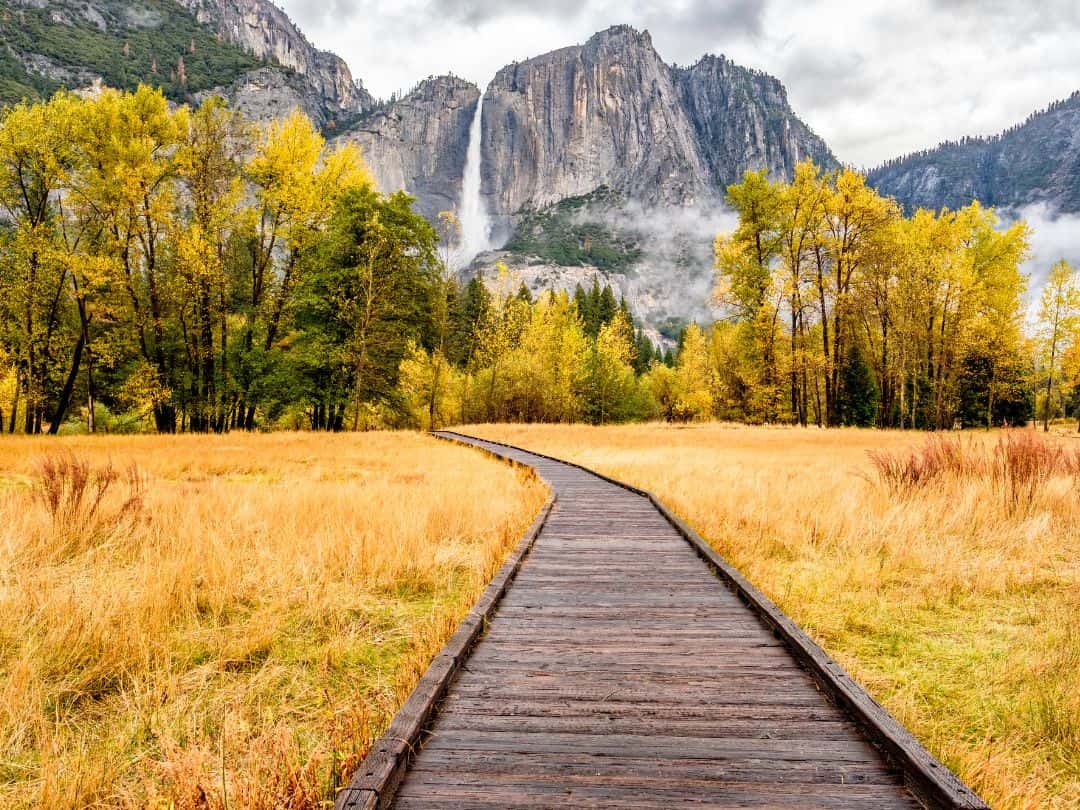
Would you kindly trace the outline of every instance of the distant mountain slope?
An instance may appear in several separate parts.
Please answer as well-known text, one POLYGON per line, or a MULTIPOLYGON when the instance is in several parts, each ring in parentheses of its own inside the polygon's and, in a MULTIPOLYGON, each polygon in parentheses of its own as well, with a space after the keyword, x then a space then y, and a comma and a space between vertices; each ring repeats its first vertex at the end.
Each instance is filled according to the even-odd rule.
POLYGON ((371 96, 352 77, 346 64, 337 56, 315 49, 282 11, 267 0, 0 0, 0 103, 45 96, 61 88, 81 88, 96 81, 129 90, 142 83, 158 86, 175 101, 195 101, 210 91, 221 92, 255 118, 274 117, 296 106, 308 112, 321 125, 371 106, 371 96))
POLYGON ((1023 123, 990 138, 968 138, 891 161, 869 172, 869 182, 883 192, 894 196, 908 208, 958 208, 977 198, 983 204, 1000 207, 1019 207, 1035 203, 1045 203, 1051 210, 1063 213, 1080 212, 1080 91, 1031 116, 1023 123))
POLYGON ((683 97, 683 104, 695 128, 696 139, 709 172, 712 186, 722 189, 741 180, 746 170, 765 167, 776 176, 791 177, 798 162, 809 157, 825 168, 835 168, 838 163, 829 148, 791 109, 784 86, 778 79, 763 72, 739 66, 722 56, 706 55, 690 68, 675 68, 674 73, 683 97))
POLYGON ((175 0, 193 13, 200 22, 212 28, 226 41, 239 46, 246 52, 294 70, 311 82, 328 107, 355 113, 372 105, 372 98, 359 82, 355 81, 346 63, 335 54, 316 49, 283 11, 268 0, 175 0))
POLYGON ((85 86, 98 79, 111 86, 132 89, 141 82, 159 85, 170 98, 181 99, 190 93, 233 82, 246 72, 259 66, 260 60, 237 46, 221 40, 192 16, 170 0, 94 0, 84 3, 50 1, 37 3, 0 0, 0 102, 10 103, 24 97, 47 96, 59 88, 85 86))

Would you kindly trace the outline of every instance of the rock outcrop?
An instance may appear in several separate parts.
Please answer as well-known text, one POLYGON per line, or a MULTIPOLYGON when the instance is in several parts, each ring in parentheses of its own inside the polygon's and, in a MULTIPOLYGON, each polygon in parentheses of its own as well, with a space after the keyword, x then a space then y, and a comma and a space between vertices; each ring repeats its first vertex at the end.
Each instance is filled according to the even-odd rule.
POLYGON ((1031 116, 1024 122, 992 138, 968 138, 891 161, 869 173, 868 181, 882 192, 894 196, 909 209, 921 207, 935 210, 945 207, 956 209, 976 199, 988 206, 1015 208, 1041 203, 1056 213, 1080 213, 1080 91, 1031 116))
POLYGON ((200 103, 209 96, 218 95, 227 100, 230 106, 242 113, 246 120, 253 122, 267 122, 282 118, 298 110, 306 114, 318 128, 324 128, 329 121, 327 109, 320 96, 313 92, 311 85, 304 77, 269 66, 247 72, 230 85, 194 94, 194 102, 200 103))
POLYGON ((372 98, 358 81, 354 80, 346 63, 338 56, 315 48, 282 10, 267 0, 175 0, 193 13, 198 21, 214 30, 223 38, 257 57, 271 61, 293 70, 308 81, 329 111, 358 112, 372 106, 372 98))
POLYGON ((400 100, 368 113, 346 133, 338 138, 358 144, 381 189, 388 192, 404 189, 418 198, 418 209, 431 220, 441 211, 455 208, 459 203, 471 121, 480 95, 476 85, 456 77, 443 76, 426 79, 400 100))

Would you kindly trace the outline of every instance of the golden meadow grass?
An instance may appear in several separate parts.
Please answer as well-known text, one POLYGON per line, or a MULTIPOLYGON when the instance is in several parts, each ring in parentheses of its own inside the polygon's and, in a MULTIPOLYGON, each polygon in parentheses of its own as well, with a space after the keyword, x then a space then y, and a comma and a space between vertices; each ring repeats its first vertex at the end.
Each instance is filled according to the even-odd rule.
MULTIPOLYGON (((774 429, 716 425, 584 427, 499 425, 467 428, 470 432, 574 460, 655 492, 809 632, 934 752, 997 808, 1080 808, 1080 491, 1075 477, 1058 469, 1022 508, 1011 507, 1007 488, 990 468, 1000 434, 966 436, 971 457, 989 460, 981 474, 940 474, 916 487, 890 487, 878 478, 870 452, 891 453, 895 461, 926 445, 926 435, 879 431, 774 429)), ((1060 438, 1071 455, 1080 441, 1060 438)))
POLYGON ((313 808, 332 800, 335 781, 350 773, 546 498, 543 485, 481 455, 415 433, 335 435, 0 439, 0 807, 313 808), (100 477, 111 462, 114 476, 97 508, 91 509, 100 477), (66 486, 83 475, 86 497, 76 510, 66 486), (39 482, 52 476, 57 508, 39 482))

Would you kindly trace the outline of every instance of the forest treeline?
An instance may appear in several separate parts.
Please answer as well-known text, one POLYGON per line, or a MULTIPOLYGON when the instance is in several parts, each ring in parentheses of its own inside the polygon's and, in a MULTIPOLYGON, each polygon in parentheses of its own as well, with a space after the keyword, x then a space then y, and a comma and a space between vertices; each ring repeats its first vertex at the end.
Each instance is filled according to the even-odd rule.
POLYGON ((674 346, 658 347, 609 287, 532 294, 503 266, 497 279, 460 281, 447 268, 457 223, 450 212, 431 225, 414 211, 408 195, 379 193, 358 151, 349 146, 330 148, 302 113, 257 128, 214 98, 195 109, 171 106, 159 91, 143 88, 82 98, 68 94, 9 108, 0 117, 0 422, 7 433, 70 430, 218 431, 283 428, 332 430, 431 425, 482 420, 607 422, 654 418, 938 428, 1008 423, 1075 412, 1079 391, 1076 286, 1070 266, 1056 265, 1044 292, 1037 333, 1026 334, 1022 263, 1029 249, 1026 225, 1001 226, 991 210, 919 211, 908 217, 849 169, 826 174, 807 161, 788 184, 751 172, 727 193, 740 225, 716 239, 717 305, 727 316, 710 325, 689 324, 674 346))
POLYGON ((306 117, 297 113, 267 127, 252 127, 217 99, 195 109, 171 106, 160 92, 143 87, 131 93, 108 90, 91 99, 60 93, 48 101, 11 107, 0 122, 0 420, 7 432, 58 432, 62 426, 114 430, 201 431, 285 427, 333 430, 406 425, 451 418, 462 408, 446 409, 450 397, 477 396, 471 415, 528 419, 628 418, 640 413, 607 389, 609 380, 584 379, 576 362, 591 352, 593 374, 603 376, 610 351, 629 359, 630 349, 610 347, 615 329, 628 329, 635 357, 650 358, 653 346, 630 326, 632 317, 607 288, 533 305, 521 289, 496 304, 479 280, 460 287, 439 251, 439 232, 413 210, 410 196, 378 193, 357 150, 349 146, 330 149, 306 117), (518 364, 523 347, 542 344, 547 365, 518 364))
POLYGON ((1045 419, 1077 413, 1080 375, 1076 284, 1072 268, 1063 261, 1053 268, 1041 299, 1036 330, 1029 336, 1025 300, 1028 280, 1020 269, 1029 252, 1029 231, 1022 221, 1003 227, 994 212, 975 203, 957 211, 918 210, 906 217, 897 203, 867 186, 864 176, 847 168, 825 174, 810 162, 799 163, 790 183, 769 180, 759 172, 728 188, 728 202, 740 217, 737 229, 716 239, 717 297, 733 315, 713 328, 713 415, 745 421, 935 429, 981 425, 1024 424, 1037 412, 1045 419))

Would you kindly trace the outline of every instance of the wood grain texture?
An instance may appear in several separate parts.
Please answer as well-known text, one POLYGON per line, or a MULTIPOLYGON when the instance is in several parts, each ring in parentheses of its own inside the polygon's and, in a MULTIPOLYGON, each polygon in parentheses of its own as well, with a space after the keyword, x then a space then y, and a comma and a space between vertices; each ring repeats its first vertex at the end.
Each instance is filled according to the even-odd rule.
POLYGON ((390 729, 396 736, 381 739, 347 791, 339 795, 337 808, 592 807, 919 807, 982 808, 986 805, 938 762, 789 619, 649 494, 571 464, 509 446, 455 434, 439 434, 535 469, 555 492, 555 503, 495 597, 484 599, 487 633, 471 632, 463 644, 436 659, 438 685, 412 697, 390 729))

